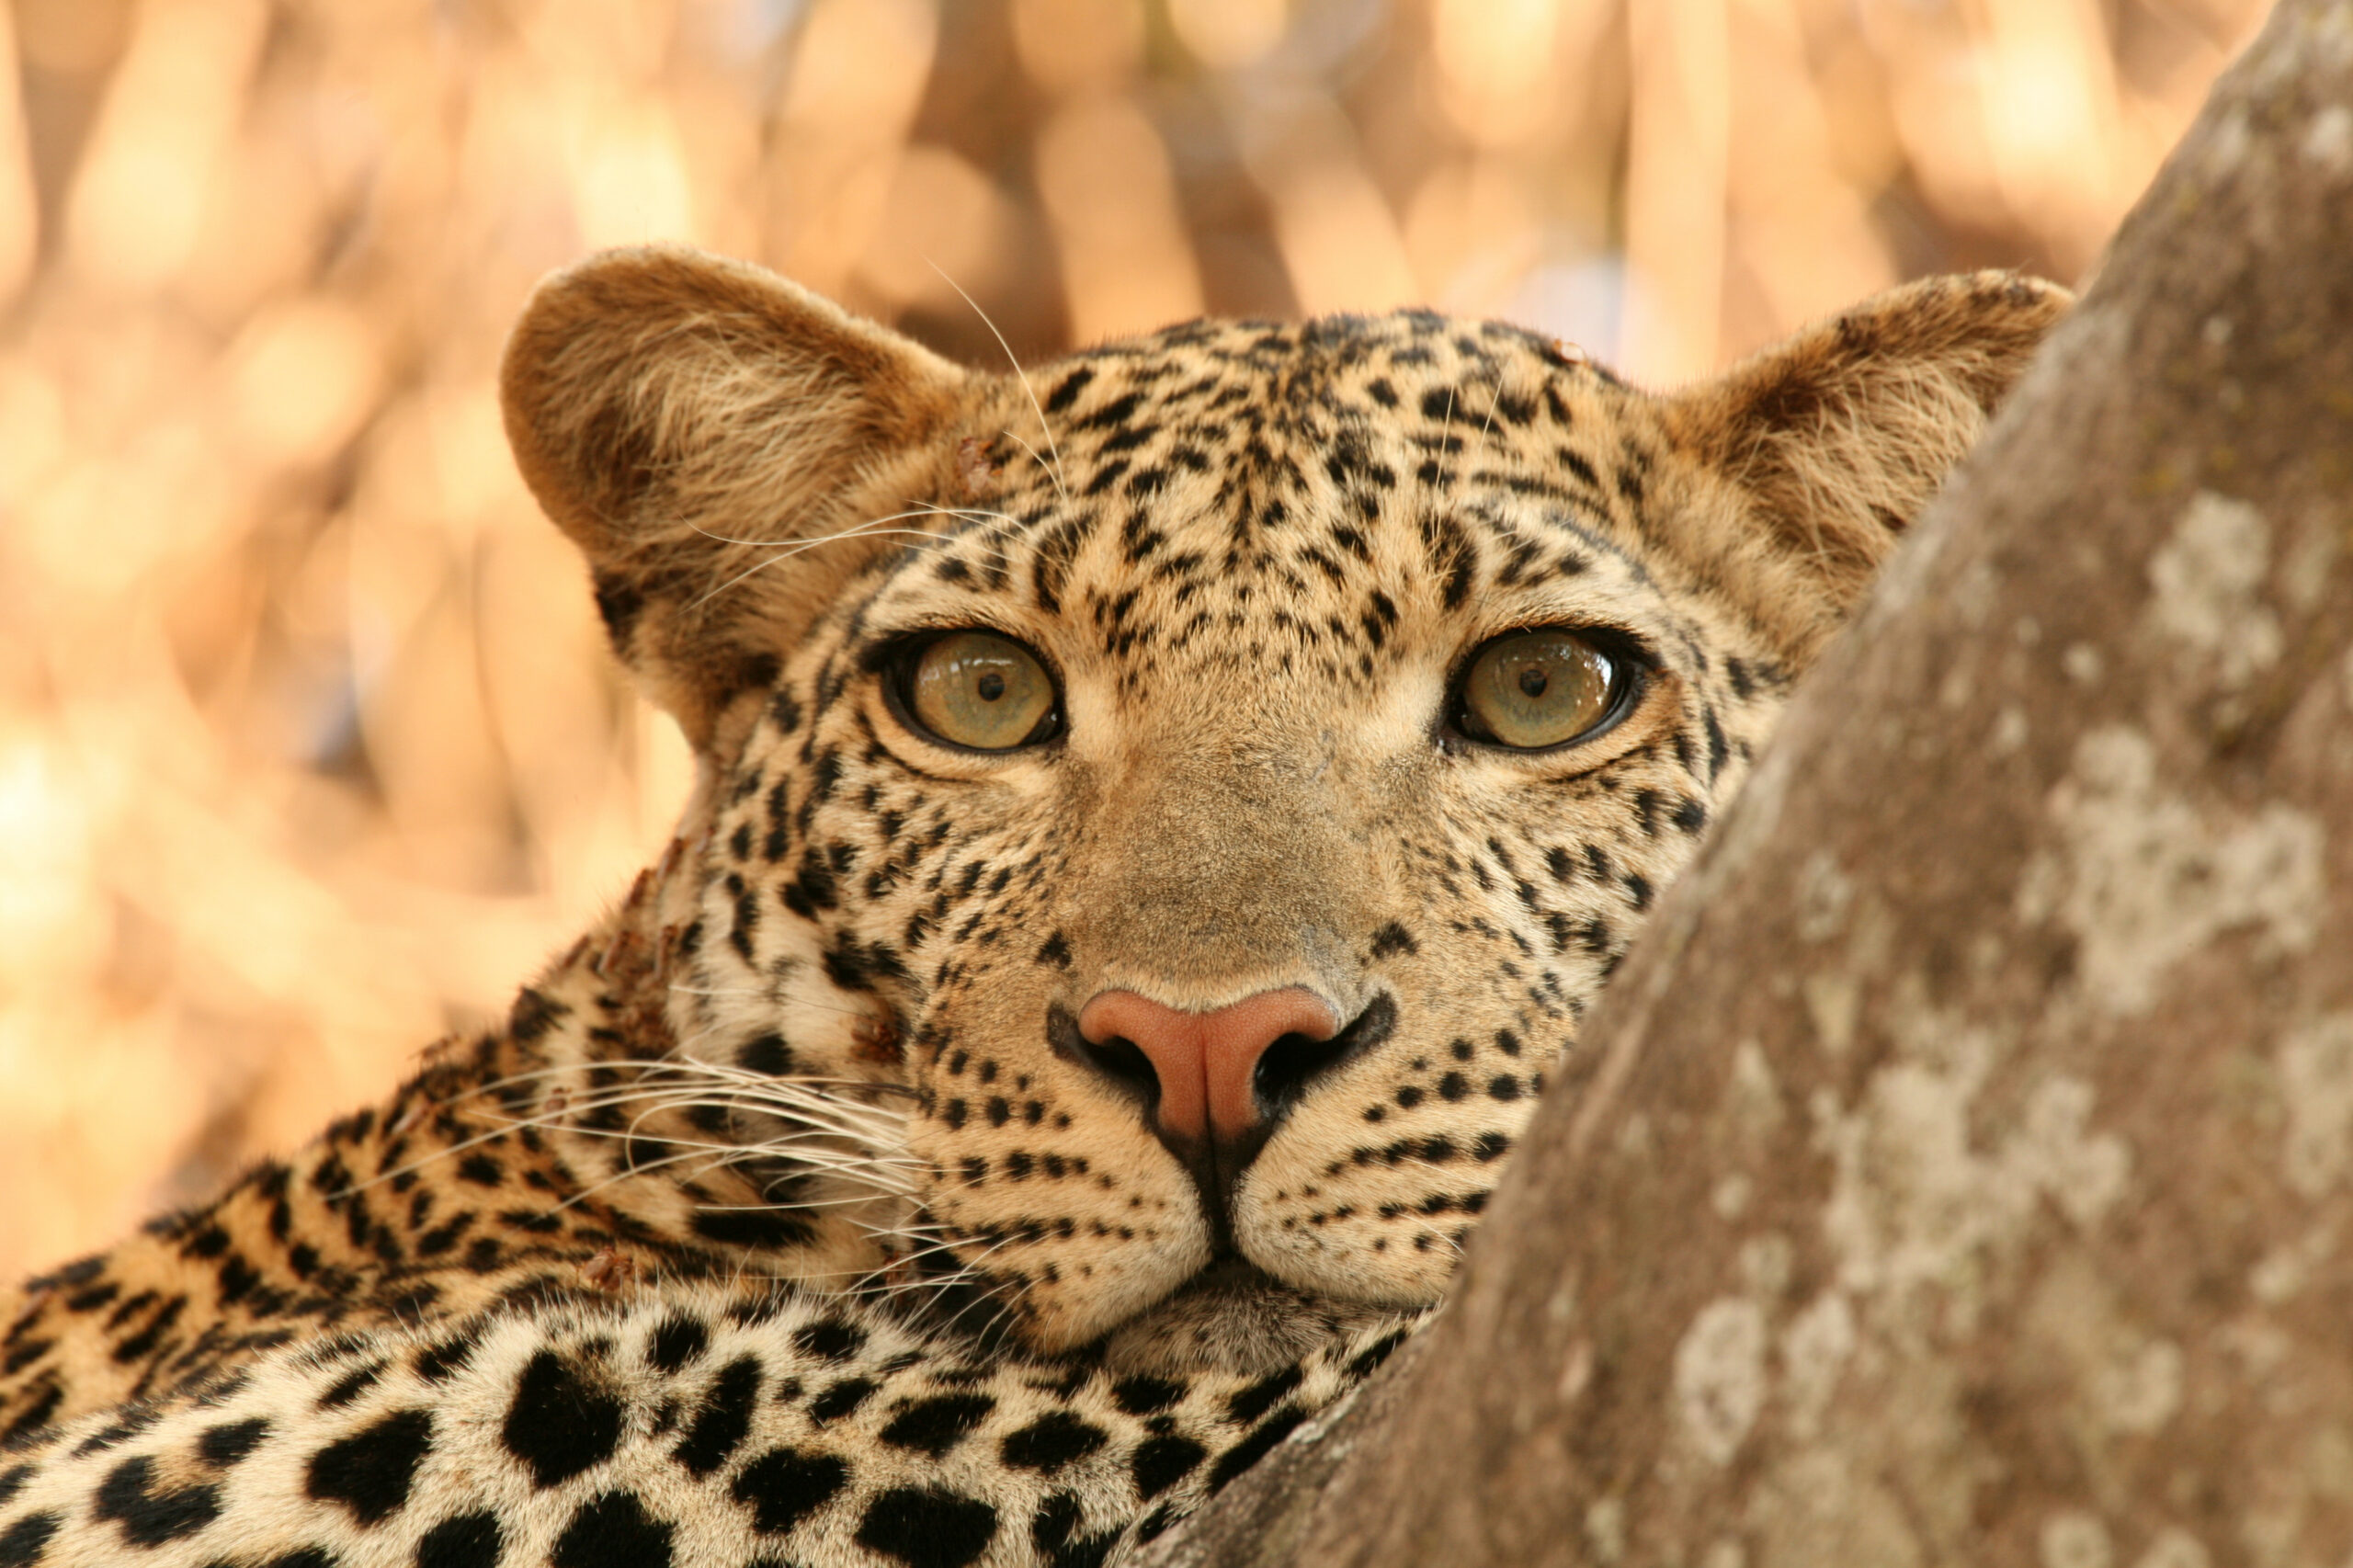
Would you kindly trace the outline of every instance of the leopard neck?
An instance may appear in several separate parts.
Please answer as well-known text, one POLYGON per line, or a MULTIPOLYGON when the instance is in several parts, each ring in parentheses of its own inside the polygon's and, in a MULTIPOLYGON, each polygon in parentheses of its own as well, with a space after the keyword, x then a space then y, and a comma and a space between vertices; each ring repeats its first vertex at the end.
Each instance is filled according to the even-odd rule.
POLYGON ((657 865, 640 875, 626 899, 517 994, 495 1053, 498 1067, 477 1086, 483 1121, 501 1120, 545 1152, 549 1179, 565 1205, 593 1205, 617 1233, 650 1245, 717 1253, 745 1278, 769 1278, 819 1289, 863 1287, 919 1243, 904 1235, 909 1207, 896 1171, 902 1116, 871 1095, 845 1096, 843 1085, 823 1078, 766 1074, 701 1058, 674 1028, 676 991, 688 983, 695 926, 686 846, 675 842, 657 865))

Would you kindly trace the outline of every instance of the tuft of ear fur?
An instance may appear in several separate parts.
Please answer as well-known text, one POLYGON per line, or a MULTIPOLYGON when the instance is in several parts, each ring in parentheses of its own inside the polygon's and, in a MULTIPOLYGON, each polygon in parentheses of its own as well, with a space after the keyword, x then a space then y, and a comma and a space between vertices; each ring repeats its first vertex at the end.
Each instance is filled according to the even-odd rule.
POLYGON ((1667 424, 1673 440, 1731 488, 1752 526, 1680 541, 1711 578, 1740 588, 1768 629, 1802 660, 1836 627, 1894 544, 1972 446, 2073 297, 2056 285, 2009 272, 1928 278, 1888 290, 1668 399, 1667 424))
POLYGON ((892 542, 890 533, 860 528, 937 483, 953 463, 955 443, 944 435, 965 406, 972 377, 915 344, 759 268, 674 246, 603 252, 540 283, 508 341, 501 374, 505 422, 521 472, 543 507, 588 557, 598 607, 617 652, 699 748, 709 745, 719 716, 735 694, 773 681, 782 653, 856 568, 892 542))

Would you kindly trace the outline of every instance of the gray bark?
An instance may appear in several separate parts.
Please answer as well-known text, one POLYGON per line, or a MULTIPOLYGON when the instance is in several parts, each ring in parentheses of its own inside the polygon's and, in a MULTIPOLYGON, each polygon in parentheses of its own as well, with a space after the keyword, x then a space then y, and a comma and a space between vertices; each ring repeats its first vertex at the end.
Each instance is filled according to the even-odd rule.
POLYGON ((1453 1301, 1414 1357, 1149 1554, 1155 1564, 2043 1564, 2057 1568, 2345 1563, 2353 1552, 2353 2, 2288 0, 2233 72, 2117 239, 2099 278, 1847 635, 1811 678, 1754 780, 1625 966, 1475 1237, 1453 1301))

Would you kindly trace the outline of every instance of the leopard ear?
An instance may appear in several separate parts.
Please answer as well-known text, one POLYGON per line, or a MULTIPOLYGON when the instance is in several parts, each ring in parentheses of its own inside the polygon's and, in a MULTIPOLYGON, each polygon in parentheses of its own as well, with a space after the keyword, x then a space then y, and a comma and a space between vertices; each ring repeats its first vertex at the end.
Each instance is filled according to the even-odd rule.
POLYGON ((1717 582, 1738 585, 1764 626, 1801 663, 1836 629, 1893 546, 1973 443, 2073 296, 2055 285, 2006 272, 1927 279, 1891 290, 1667 399, 1667 426, 1677 447, 1699 460, 1712 481, 1706 506, 1709 526, 1677 528, 1683 546, 1717 582), (1725 501, 1747 514, 1748 527, 1725 528, 1720 520, 1725 501))
POLYGON ((773 681, 782 653, 855 571, 889 540, 833 537, 898 507, 952 471, 954 443, 943 436, 964 404, 972 377, 918 346, 758 268, 673 247, 604 252, 541 282, 509 339, 501 373, 505 423, 522 474, 546 511, 587 556, 599 608, 617 652, 699 749, 709 744, 719 715, 736 694, 773 681))

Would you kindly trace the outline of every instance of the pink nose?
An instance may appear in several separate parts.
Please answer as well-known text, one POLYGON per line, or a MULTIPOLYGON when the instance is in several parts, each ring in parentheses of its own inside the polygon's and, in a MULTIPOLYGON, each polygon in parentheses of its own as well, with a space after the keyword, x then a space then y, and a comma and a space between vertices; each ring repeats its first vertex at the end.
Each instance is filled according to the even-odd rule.
POLYGON ((1165 1133, 1197 1142, 1212 1131, 1221 1140, 1232 1139, 1248 1131, 1259 1119, 1253 1088, 1256 1066, 1268 1047, 1289 1034, 1324 1042, 1337 1034, 1340 1023, 1328 1005, 1304 987, 1292 986, 1259 993, 1206 1014, 1179 1011, 1128 990, 1099 993, 1081 1008, 1076 1024, 1083 1039, 1097 1046, 1122 1038, 1140 1050, 1151 1064, 1159 1083, 1158 1119, 1165 1133))

